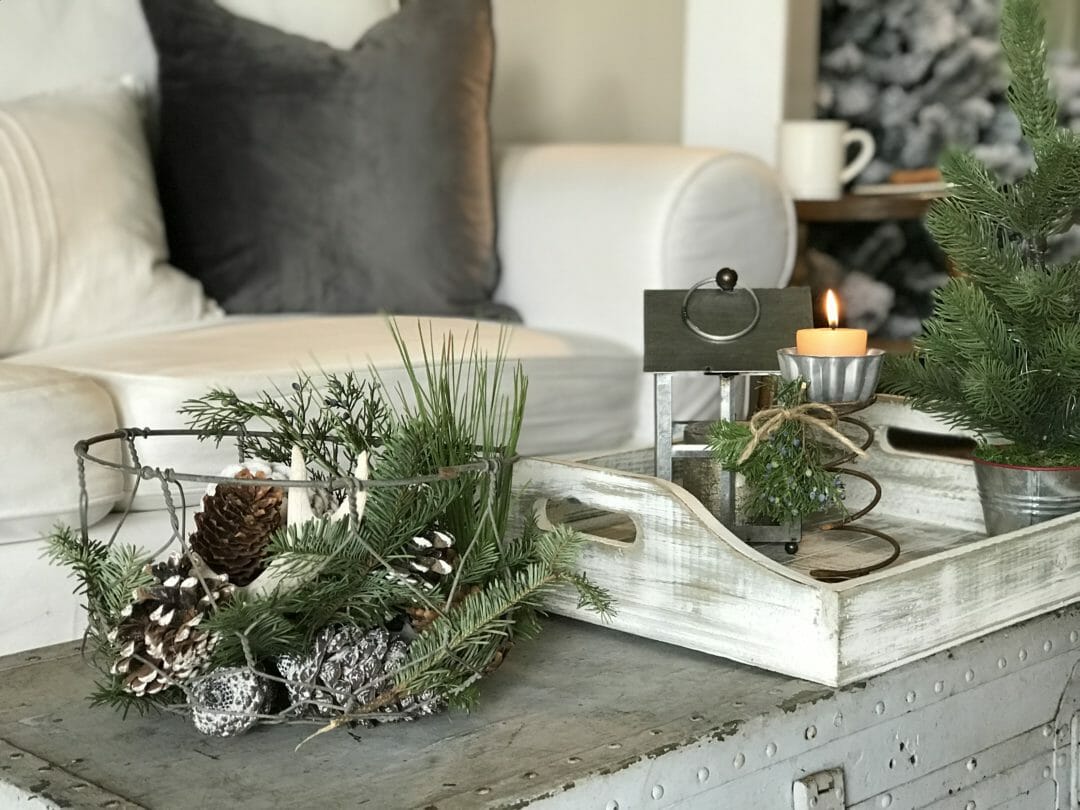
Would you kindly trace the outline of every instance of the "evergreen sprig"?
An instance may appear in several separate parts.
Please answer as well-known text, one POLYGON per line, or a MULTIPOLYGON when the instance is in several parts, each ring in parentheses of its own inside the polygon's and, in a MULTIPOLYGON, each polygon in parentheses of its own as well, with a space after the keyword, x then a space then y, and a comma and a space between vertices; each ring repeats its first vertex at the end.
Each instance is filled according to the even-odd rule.
POLYGON ((83 595, 89 621, 85 637, 90 659, 103 676, 96 683, 91 699, 91 705, 110 705, 125 715, 133 708, 142 714, 158 705, 177 699, 172 689, 149 697, 144 701, 123 690, 121 679, 111 672, 111 666, 116 661, 119 650, 115 642, 109 638, 109 631, 120 622, 122 610, 132 601, 134 591, 153 582, 147 569, 151 561, 149 555, 134 545, 115 546, 89 537, 84 538, 69 527, 58 525, 48 537, 45 555, 53 564, 68 568, 72 577, 77 580, 76 592, 83 595))
POLYGON ((1058 105, 1051 90, 1046 67, 1045 23, 1038 0, 1005 0, 1002 13, 1001 42, 1011 73, 1008 98, 1035 156, 1034 170, 1013 185, 1004 185, 968 151, 950 151, 942 162, 942 173, 952 189, 949 197, 932 204, 926 226, 950 259, 956 274, 936 295, 933 313, 910 355, 887 359, 883 388, 910 398, 913 405, 981 437, 979 457, 1035 466, 1080 463, 1080 410, 1076 391, 1080 376, 1080 262, 1053 263, 1048 256, 1052 238, 1073 226, 1080 215, 1080 136, 1058 126, 1058 105))
POLYGON ((479 330, 474 330, 466 344, 459 349, 451 334, 435 353, 436 340, 430 329, 425 339, 421 332, 420 355, 415 360, 395 323, 392 332, 406 371, 406 382, 395 387, 398 411, 424 441, 425 460, 432 470, 486 459, 496 466, 492 474, 466 475, 457 480, 454 498, 444 507, 440 523, 458 539, 463 562, 461 583, 477 583, 494 573, 511 501, 512 461, 516 456, 527 393, 527 380, 519 364, 515 366, 507 385, 505 372, 509 333, 503 330, 494 357, 487 357, 480 344, 479 330))
POLYGON ((204 396, 186 401, 179 409, 179 414, 188 417, 188 426, 201 432, 201 438, 218 444, 232 432, 248 430, 269 431, 270 437, 249 436, 243 439, 246 453, 270 462, 289 464, 293 446, 299 446, 313 467, 311 474, 321 478, 352 475, 359 453, 381 447, 390 426, 391 413, 375 381, 359 378, 354 371, 342 374, 326 373, 318 385, 311 375, 303 374, 285 391, 262 392, 255 400, 241 399, 232 389, 213 389, 204 396))
POLYGON ((85 540, 70 527, 58 526, 47 539, 45 556, 54 564, 68 568, 78 583, 75 591, 84 595, 91 620, 90 632, 103 635, 102 628, 115 624, 123 608, 131 602, 133 591, 152 582, 146 568, 151 561, 146 553, 134 545, 113 546, 91 538, 85 540))
MULTIPOLYGON (((823 442, 801 421, 789 418, 768 438, 759 443, 745 461, 738 461, 754 436, 747 423, 723 420, 714 423, 710 431, 709 446, 716 461, 726 469, 742 473, 746 485, 740 506, 750 520, 781 524, 799 521, 819 513, 843 508, 845 489, 841 477, 825 468, 825 463, 839 454, 835 448, 823 442)), ((790 409, 805 403, 805 386, 801 379, 785 382, 776 378, 774 398, 777 407, 790 409)))
POLYGON ((485 669, 500 646, 539 628, 531 619, 522 627, 516 620, 517 612, 534 613, 543 609, 544 598, 562 585, 577 588, 581 605, 607 618, 614 613, 610 596, 573 569, 586 538, 561 525, 550 531, 538 532, 530 536, 528 548, 518 567, 505 571, 480 590, 465 598, 461 604, 438 620, 411 645, 406 660, 394 677, 399 694, 418 694, 431 688, 453 697, 469 686, 485 669))

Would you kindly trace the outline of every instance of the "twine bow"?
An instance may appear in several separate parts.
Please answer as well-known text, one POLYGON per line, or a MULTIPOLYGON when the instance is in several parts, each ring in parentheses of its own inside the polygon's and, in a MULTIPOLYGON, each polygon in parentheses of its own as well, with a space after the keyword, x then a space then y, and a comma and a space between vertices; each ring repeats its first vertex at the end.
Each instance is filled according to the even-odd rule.
POLYGON ((753 436, 736 462, 740 465, 750 458, 760 443, 777 431, 786 421, 793 420, 820 431, 836 440, 841 446, 859 456, 866 456, 865 451, 837 429, 839 419, 834 409, 826 404, 818 403, 807 403, 790 408, 770 408, 755 413, 748 424, 753 436))

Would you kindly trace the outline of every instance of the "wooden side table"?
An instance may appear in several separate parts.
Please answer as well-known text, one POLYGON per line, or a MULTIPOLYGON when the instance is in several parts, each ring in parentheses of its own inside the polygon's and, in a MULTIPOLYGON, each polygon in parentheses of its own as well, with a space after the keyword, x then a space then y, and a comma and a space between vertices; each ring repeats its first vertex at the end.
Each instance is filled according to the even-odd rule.
POLYGON ((807 255, 807 243, 810 224, 832 223, 877 222, 893 220, 914 220, 922 218, 933 201, 946 196, 947 192, 942 190, 889 194, 848 194, 836 200, 796 200, 795 205, 798 228, 798 251, 791 284, 798 286, 808 285, 811 275, 807 255))

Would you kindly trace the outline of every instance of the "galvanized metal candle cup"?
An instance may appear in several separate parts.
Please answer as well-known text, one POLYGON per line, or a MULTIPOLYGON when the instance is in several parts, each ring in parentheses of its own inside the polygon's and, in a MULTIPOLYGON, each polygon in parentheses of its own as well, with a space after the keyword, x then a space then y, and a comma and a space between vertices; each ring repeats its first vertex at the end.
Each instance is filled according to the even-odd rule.
POLYGON ((850 356, 815 356, 798 354, 795 346, 777 350, 781 377, 788 382, 801 376, 808 384, 807 396, 809 401, 826 403, 833 402, 865 402, 874 397, 885 352, 880 349, 868 349, 866 355, 850 356))

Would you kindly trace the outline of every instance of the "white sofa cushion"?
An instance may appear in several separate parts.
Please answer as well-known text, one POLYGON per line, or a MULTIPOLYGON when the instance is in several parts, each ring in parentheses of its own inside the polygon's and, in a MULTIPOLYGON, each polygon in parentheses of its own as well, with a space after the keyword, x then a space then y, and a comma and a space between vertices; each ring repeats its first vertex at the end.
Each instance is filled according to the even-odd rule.
MULTIPOLYGON (((71 641, 83 635, 88 621, 83 596, 75 592, 77 583, 69 568, 51 564, 43 555, 46 547, 42 538, 0 544, 0 604, 4 609, 0 611, 0 657, 41 646, 71 641)), ((107 515, 89 531, 92 539, 107 542, 123 520, 116 537, 116 543, 139 545, 148 553, 160 552, 171 534, 168 516, 163 512, 142 512, 123 517, 119 512, 107 515)), ((190 527, 192 518, 189 513, 186 525, 190 527)), ((0 808, 8 806, 0 799, 0 808)), ((176 551, 175 543, 168 551, 176 551)))
POLYGON ((216 0, 219 5, 233 13, 289 33, 324 42, 338 49, 349 49, 373 25, 398 10, 398 0, 324 0, 319 3, 298 3, 293 0, 216 0))
MULTIPOLYGON (((380 316, 275 316, 229 319, 216 325, 99 341, 29 353, 10 360, 69 369, 93 378, 112 395, 122 427, 183 428, 184 419, 176 413, 183 400, 203 395, 212 387, 228 387, 244 398, 291 385, 301 369, 317 377, 321 369, 328 372, 375 367, 386 384, 392 387, 407 380, 386 320, 380 316)), ((512 327, 508 359, 521 361, 530 383, 520 452, 532 454, 610 448, 628 441, 634 429, 641 359, 633 351, 601 339, 512 327)), ((213 474, 235 459, 233 451, 188 439, 153 438, 139 445, 142 465, 213 474)), ((460 351, 478 323, 462 318, 403 318, 397 320, 412 355, 419 363, 421 330, 438 349, 444 335, 453 335, 460 351)), ((502 327, 486 321, 478 325, 481 348, 494 356, 502 327)), ((160 492, 143 483, 135 508, 161 508, 160 492)))
MULTIPOLYGON (((93 79, 132 74, 150 88, 156 81, 156 57, 138 0, 108 0, 94 3, 83 0, 20 0, 16 2, 0 2, 0 99, 10 99, 75 85, 93 79)), ((219 4, 236 14, 291 33, 322 41, 339 48, 350 48, 369 27, 398 9, 398 0, 321 0, 317 2, 290 0, 219 0, 219 4)))
MULTIPOLYGON (((547 144, 506 148, 499 163, 498 248, 504 271, 496 299, 514 306, 527 324, 544 329, 576 329, 613 338, 643 353, 643 289, 686 289, 727 265, 738 272, 740 286, 756 288, 783 287, 788 283, 794 263, 797 231, 793 203, 773 171, 755 158, 724 150, 641 144, 547 144), (552 289, 574 291, 568 295, 551 295, 552 289)), ((718 418, 718 388, 715 378, 689 374, 675 376, 674 414, 677 421, 718 418)), ((637 432, 643 440, 654 435, 652 407, 642 407, 637 432)), ((641 402, 652 402, 652 376, 640 374, 641 402)))
MULTIPOLYGON (((76 440, 116 430, 116 415, 111 398, 103 388, 89 378, 57 369, 0 362, 0 420, 4 434, 4 460, 0 472, 0 545, 32 538, 49 531, 58 523, 77 524, 79 499, 74 448, 76 440)), ((120 472, 97 465, 86 465, 89 518, 94 523, 110 510, 124 490, 120 472)), ((114 461, 119 458, 116 448, 102 448, 102 457, 114 461)))
POLYGON ((190 322, 215 312, 196 281, 166 264, 165 236, 139 111, 132 91, 118 84, 101 84, 70 91, 38 95, 0 105, 0 356, 87 337, 169 323, 190 322))

